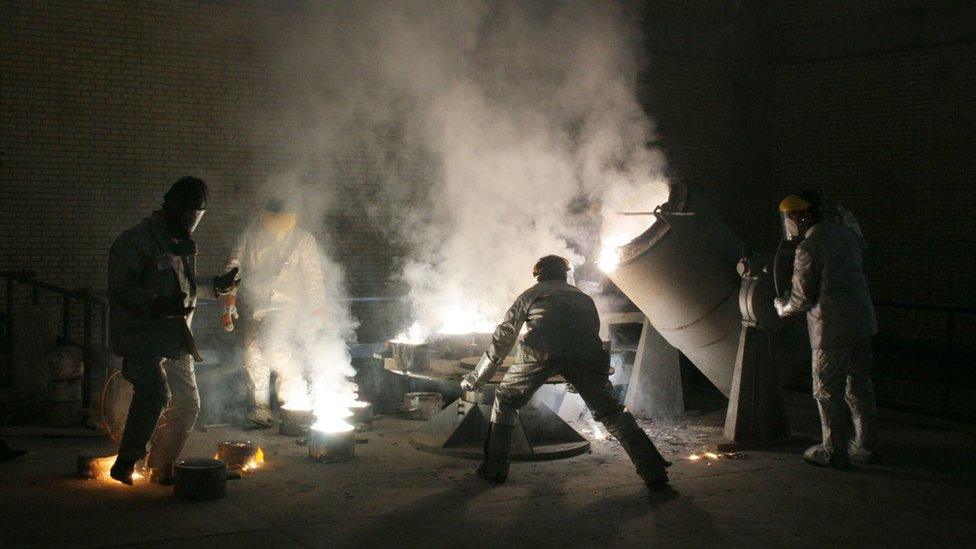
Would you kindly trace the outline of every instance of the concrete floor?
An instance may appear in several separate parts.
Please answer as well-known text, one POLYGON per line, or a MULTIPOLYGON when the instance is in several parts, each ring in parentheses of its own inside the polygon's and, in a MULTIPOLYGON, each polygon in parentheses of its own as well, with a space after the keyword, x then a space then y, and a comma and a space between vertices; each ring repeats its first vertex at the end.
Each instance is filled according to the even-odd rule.
POLYGON ((976 475, 973 430, 911 425, 885 417, 886 464, 842 472, 805 466, 799 455, 803 447, 747 452, 742 459, 692 462, 685 459, 720 434, 721 412, 647 427, 667 455, 677 461, 670 471, 675 494, 650 501, 625 455, 615 442, 595 441, 591 453, 562 461, 514 464, 506 486, 487 486, 472 475, 476 462, 423 453, 411 447, 407 434, 420 423, 396 417, 378 419, 375 431, 362 434, 355 459, 340 464, 314 464, 292 438, 228 428, 194 433, 184 456, 210 456, 219 440, 248 438, 261 444, 267 452, 267 466, 242 479, 229 482, 226 500, 202 503, 180 501, 167 489, 141 481, 131 488, 112 482, 71 478, 76 453, 112 447, 105 439, 8 436, 8 443, 30 449, 29 456, 0 465, 0 544, 4 546, 98 546, 131 545, 197 547, 230 546, 580 546, 818 546, 824 545, 969 547, 976 545, 976 475))

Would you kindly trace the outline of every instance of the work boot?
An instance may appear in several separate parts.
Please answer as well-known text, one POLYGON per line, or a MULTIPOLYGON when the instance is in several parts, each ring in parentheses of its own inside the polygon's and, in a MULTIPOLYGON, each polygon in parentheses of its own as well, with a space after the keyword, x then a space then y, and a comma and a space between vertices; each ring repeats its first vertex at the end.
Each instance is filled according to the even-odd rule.
POLYGON ((246 418, 249 427, 259 429, 266 429, 272 427, 280 421, 274 415, 268 406, 262 405, 254 405, 251 409, 246 418))
POLYGON ((23 455, 27 453, 27 450, 17 449, 13 449, 8 446, 4 440, 0 439, 0 462, 7 461, 14 459, 23 455))
POLYGON ((150 468, 148 476, 149 481, 160 486, 172 486, 174 481, 173 468, 171 464, 167 466, 150 468))
POLYGON ((848 445, 848 453, 850 461, 865 464, 877 464, 880 460, 879 454, 875 451, 868 450, 857 444, 857 440, 851 440, 848 445))
POLYGON ((506 482, 509 470, 511 449, 515 426, 510 425, 491 423, 489 435, 485 443, 485 459, 477 471, 478 476, 490 482, 501 484, 506 482))
POLYGON ((124 484, 132 486, 133 482, 132 477, 134 470, 135 462, 131 462, 123 461, 117 458, 110 470, 110 477, 124 484))
POLYGON ((636 472, 643 480, 648 489, 652 491, 666 490, 669 479, 666 470, 671 464, 659 452, 643 430, 639 429, 621 437, 619 441, 635 466, 636 472))
POLYGON ((817 444, 809 448, 803 453, 803 460, 810 464, 823 467, 830 467, 841 470, 851 469, 850 460, 846 454, 830 453, 824 448, 822 444, 817 444))

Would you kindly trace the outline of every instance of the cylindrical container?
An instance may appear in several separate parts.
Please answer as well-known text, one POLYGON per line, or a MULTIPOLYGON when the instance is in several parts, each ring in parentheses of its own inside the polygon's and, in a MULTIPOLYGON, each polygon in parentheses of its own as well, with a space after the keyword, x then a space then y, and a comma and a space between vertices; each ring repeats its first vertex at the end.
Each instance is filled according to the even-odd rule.
POLYGON ((643 312, 657 331, 673 346, 685 354, 722 393, 728 396, 731 386, 741 320, 738 302, 741 280, 736 268, 742 249, 742 243, 720 217, 697 186, 674 183, 667 203, 662 206, 661 218, 635 239, 617 249, 621 263, 607 275, 643 312), (668 216, 669 212, 693 214, 668 216))
POLYGON ((411 419, 422 420, 428 420, 439 414, 443 406, 443 398, 440 393, 430 392, 414 392, 404 394, 404 409, 411 419))
POLYGON ((251 441, 223 441, 219 443, 215 458, 226 463, 228 469, 239 470, 249 469, 255 462, 257 454, 257 448, 251 441))
POLYGON ((115 454, 104 454, 82 453, 77 455, 76 460, 76 475, 81 478, 90 479, 96 479, 107 475, 109 470, 114 463, 116 456, 115 454))
POLYGON ((84 370, 83 353, 81 349, 77 347, 61 346, 48 353, 47 357, 47 363, 50 380, 70 380, 79 379, 83 376, 84 370))
POLYGON ((82 401, 83 387, 81 378, 65 380, 53 380, 49 382, 47 387, 48 399, 51 402, 67 402, 82 401))
POLYGON ((387 348, 388 354, 399 362, 399 369, 406 371, 422 371, 429 370, 430 366, 429 360, 430 348, 428 343, 414 343, 391 341, 387 341, 387 348))
POLYGON ((291 436, 295 437, 306 436, 310 426, 314 421, 314 415, 312 410, 292 409, 284 407, 279 409, 280 415, 279 434, 285 436, 291 436))
POLYGON ((349 408, 353 414, 350 420, 355 426, 355 431, 360 432, 371 431, 373 427, 373 412, 372 403, 357 401, 349 408))
POLYGON ((314 461, 329 463, 344 461, 354 457, 356 441, 354 429, 332 432, 325 432, 311 429, 307 440, 308 456, 314 461))
POLYGON ((174 468, 174 494, 180 498, 197 501, 205 501, 221 499, 225 496, 226 488, 227 466, 223 461, 203 458, 192 458, 179 461, 174 468))

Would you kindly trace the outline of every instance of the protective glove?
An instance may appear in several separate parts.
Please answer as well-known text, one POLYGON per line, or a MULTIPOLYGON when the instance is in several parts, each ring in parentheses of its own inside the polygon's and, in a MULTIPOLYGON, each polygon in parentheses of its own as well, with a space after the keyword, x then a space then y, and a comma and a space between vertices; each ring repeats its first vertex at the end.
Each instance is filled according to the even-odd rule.
POLYGON ((213 286, 214 292, 218 297, 235 291, 241 283, 241 279, 237 277, 240 268, 235 267, 223 275, 215 276, 213 280, 213 286))
POLYGON ((194 309, 193 307, 187 307, 184 305, 187 293, 180 293, 179 295, 157 296, 153 297, 150 309, 150 316, 155 319, 162 318, 184 318, 190 314, 194 309))
POLYGON ((238 312, 236 306, 236 293, 231 293, 220 296, 219 301, 222 308, 220 317, 222 326, 225 331, 230 332, 234 330, 234 320, 239 318, 238 312))
POLYGON ((464 376, 461 381, 461 389, 465 391, 478 391, 493 377, 500 367, 501 363, 492 361, 486 351, 479 361, 473 372, 464 376))
POLYGON ((779 297, 774 299, 774 307, 779 317, 784 318, 792 315, 796 312, 794 308, 790 305, 788 298, 779 297))

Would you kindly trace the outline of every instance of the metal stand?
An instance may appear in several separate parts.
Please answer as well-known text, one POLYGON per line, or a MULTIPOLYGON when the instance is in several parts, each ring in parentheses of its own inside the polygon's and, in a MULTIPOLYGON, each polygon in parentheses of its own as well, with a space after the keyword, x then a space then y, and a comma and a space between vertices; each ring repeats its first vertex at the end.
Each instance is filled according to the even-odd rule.
MULTIPOLYGON (((477 403, 475 395, 468 394, 455 401, 410 436, 412 444, 420 450, 470 459, 482 459, 484 455, 484 443, 488 436, 491 412, 491 405, 477 403)), ((560 459, 582 454, 589 450, 591 444, 545 404, 531 402, 520 410, 516 426, 511 457, 512 461, 536 461, 560 459)))
POLYGON ((738 270, 743 279, 739 300, 740 310, 743 316, 731 386, 724 430, 724 442, 717 445, 719 450, 734 450, 749 446, 766 445, 789 438, 790 434, 789 422, 780 400, 780 389, 773 360, 769 329, 775 329, 783 323, 771 308, 774 294, 766 262, 760 258, 746 257, 739 262, 738 270))

